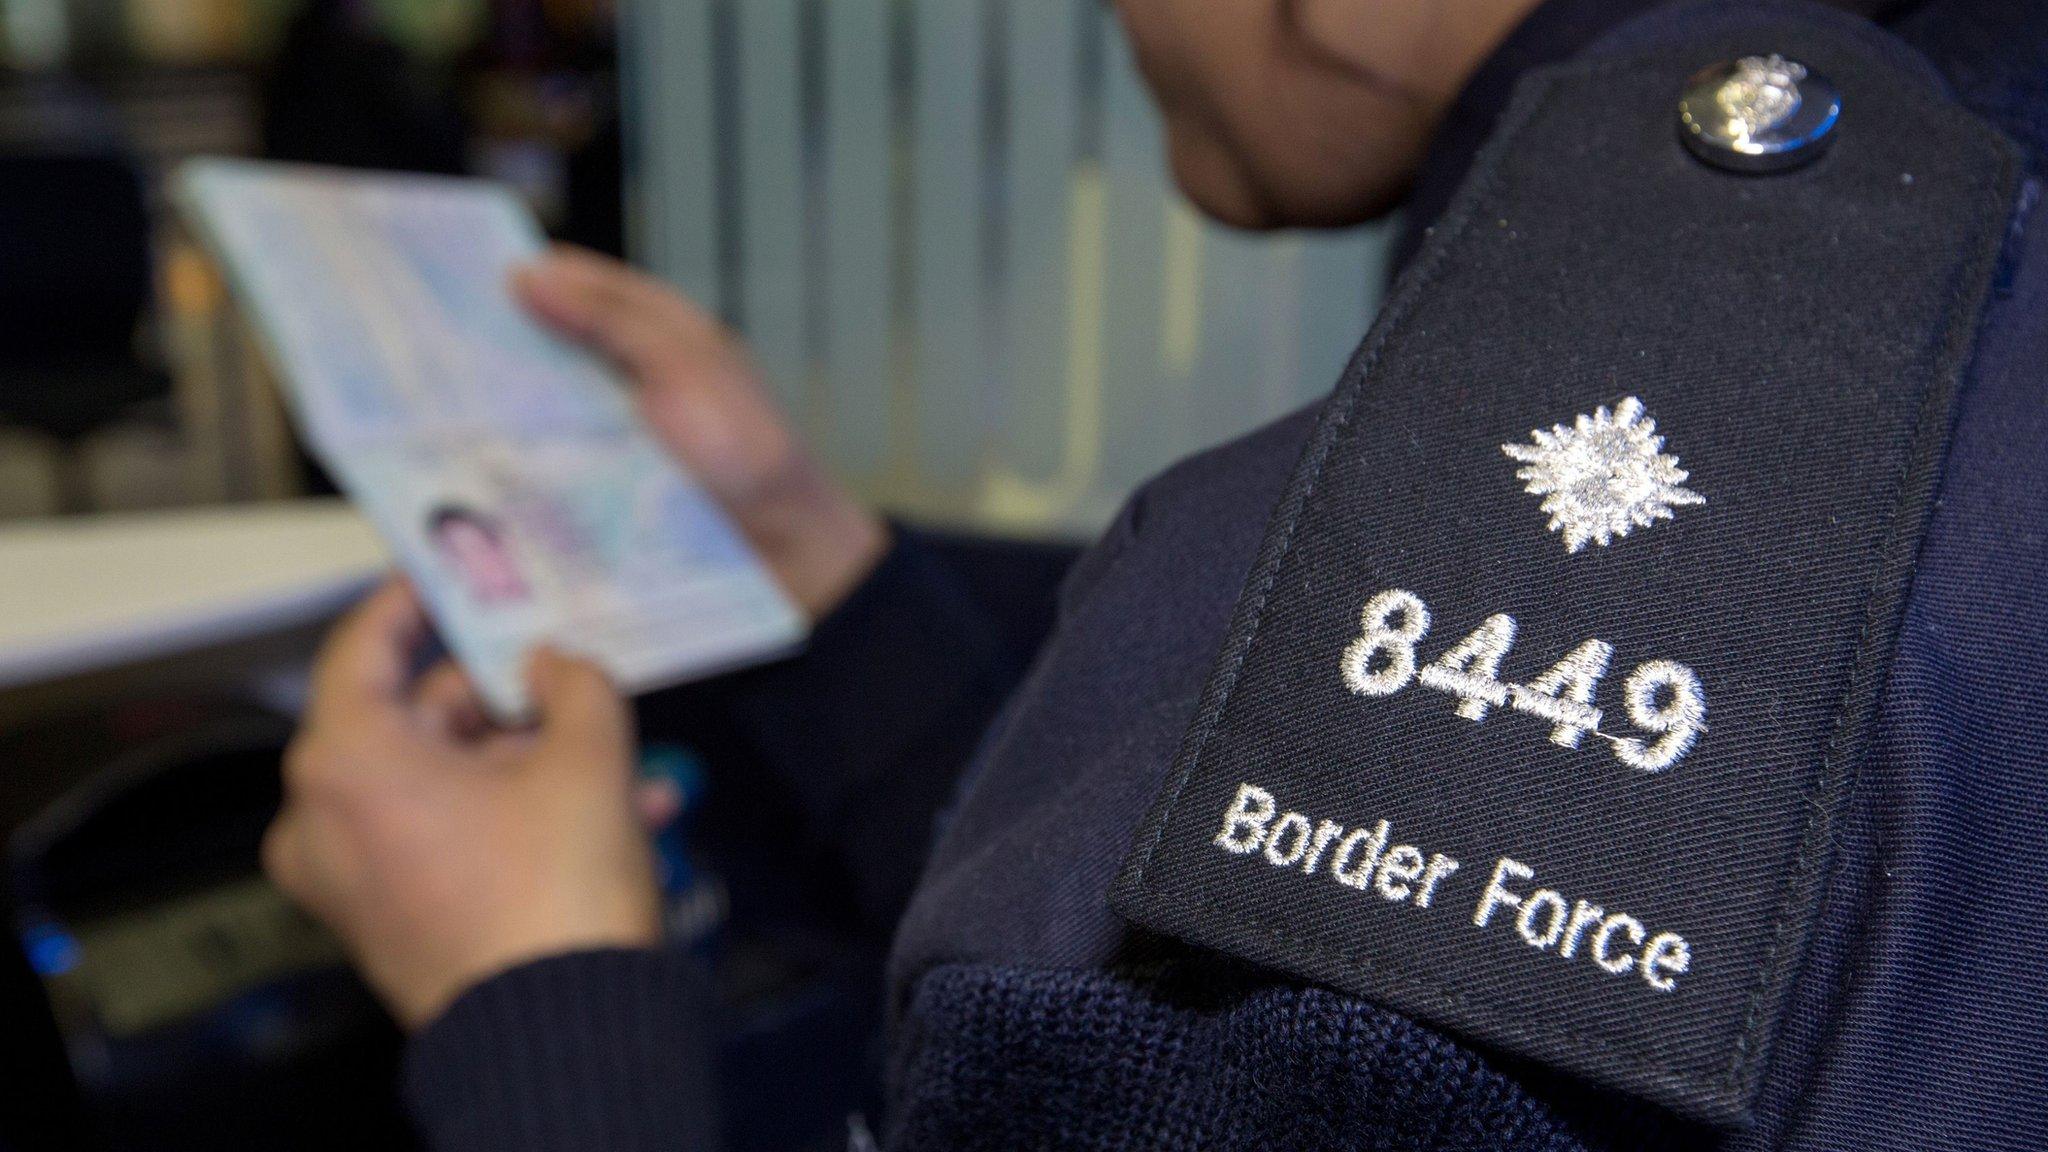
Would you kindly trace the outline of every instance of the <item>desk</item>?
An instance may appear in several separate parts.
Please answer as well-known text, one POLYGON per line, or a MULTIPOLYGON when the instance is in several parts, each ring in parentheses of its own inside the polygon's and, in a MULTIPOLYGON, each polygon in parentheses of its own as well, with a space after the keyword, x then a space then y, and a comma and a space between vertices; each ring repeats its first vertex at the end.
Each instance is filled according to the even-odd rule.
POLYGON ((22 523, 0 529, 0 688, 22 686, 253 638, 327 618, 369 586, 390 564, 388 552, 367 524, 340 500, 308 500, 157 513, 123 514, 22 523))

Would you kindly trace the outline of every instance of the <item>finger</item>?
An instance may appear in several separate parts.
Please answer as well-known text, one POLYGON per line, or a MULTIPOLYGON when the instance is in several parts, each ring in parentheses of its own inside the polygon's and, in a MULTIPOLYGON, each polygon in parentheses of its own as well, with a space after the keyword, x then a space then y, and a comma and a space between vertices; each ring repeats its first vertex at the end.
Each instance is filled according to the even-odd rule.
POLYGON ((712 352, 727 353, 730 338, 718 320, 667 285, 610 259, 573 251, 554 254, 515 273, 514 292, 532 313, 562 334, 592 347, 637 380, 644 380, 673 365, 680 358, 712 352))
POLYGON ((483 734, 477 749, 484 762, 495 765, 506 771, 515 771, 529 760, 539 743, 538 731, 528 728, 509 729, 493 726, 483 734))
POLYGON ((514 297, 529 314, 560 335, 580 343, 590 341, 590 331, 600 307, 599 292, 579 276, 566 270, 552 257, 514 269, 511 278, 511 290, 514 297))
POLYGON ((667 284, 613 258, 570 246, 558 246, 536 261, 513 271, 513 292, 549 320, 558 320, 573 328, 589 329, 608 316, 622 313, 645 314, 671 325, 680 325, 686 334, 718 328, 714 318, 667 284))
POLYGON ((529 693, 537 719, 537 732, 540 744, 566 750, 571 754, 559 758, 569 763, 620 764, 631 743, 632 720, 627 703, 596 664, 543 646, 535 651, 527 663, 529 693))
POLYGON ((634 299, 635 293, 620 291, 593 304, 581 327, 580 339, 615 365, 636 383, 644 383, 678 367, 685 367, 707 357, 731 354, 727 335, 712 319, 694 313, 694 307, 679 300, 649 301, 634 299))
POLYGON ((339 919, 348 902, 345 892, 350 884, 346 868, 338 868, 334 857, 321 858, 317 844, 317 826, 313 820, 301 815, 297 807, 288 803, 264 834, 260 849, 263 872, 276 888, 313 918, 344 934, 347 926, 339 919))
POLYGON ((715 324, 715 318, 666 281, 614 257, 573 245, 559 244, 549 249, 539 260, 528 266, 542 280, 556 283, 568 290, 581 292, 601 302, 643 310, 670 313, 675 319, 692 319, 715 324))
POLYGON ((430 732, 449 739, 467 742, 477 740, 493 728, 486 707, 472 680, 456 661, 445 658, 422 676, 414 688, 413 709, 415 716, 430 732))
POLYGON ((315 714, 371 707, 396 707, 408 679, 412 655, 426 632, 424 611, 409 583, 395 576, 369 596, 331 632, 314 667, 310 711, 315 714))

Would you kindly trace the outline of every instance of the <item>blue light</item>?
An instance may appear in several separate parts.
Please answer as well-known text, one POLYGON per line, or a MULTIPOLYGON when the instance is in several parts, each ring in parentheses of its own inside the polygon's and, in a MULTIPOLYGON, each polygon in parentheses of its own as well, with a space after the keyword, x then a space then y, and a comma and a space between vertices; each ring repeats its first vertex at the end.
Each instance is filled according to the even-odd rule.
POLYGON ((651 743, 643 748, 640 758, 639 770, 641 778, 651 780, 666 779, 674 783, 681 794, 683 813, 691 812, 701 803, 708 783, 706 772, 697 756, 689 749, 675 744, 651 743))
POLYGON ((58 926, 51 924, 39 924, 26 929, 22 935, 23 950, 32 969, 42 977, 61 976, 73 970, 80 961, 80 950, 75 938, 58 926))

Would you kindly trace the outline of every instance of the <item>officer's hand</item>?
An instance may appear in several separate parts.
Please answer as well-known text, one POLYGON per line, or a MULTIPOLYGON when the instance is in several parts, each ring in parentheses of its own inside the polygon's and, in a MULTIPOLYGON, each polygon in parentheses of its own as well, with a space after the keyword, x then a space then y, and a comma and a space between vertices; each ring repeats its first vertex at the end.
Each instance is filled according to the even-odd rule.
POLYGON ((276 883, 337 933, 367 979, 403 1025, 415 1028, 434 1017, 468 986, 528 959, 589 947, 650 945, 660 937, 659 889, 633 786, 633 734, 627 705, 592 664, 544 651, 531 660, 529 678, 538 724, 514 733, 491 727, 470 684, 451 662, 411 681, 408 668, 427 627, 411 588, 395 580, 370 598, 336 630, 316 666, 312 702, 285 762, 285 804, 262 845, 265 868, 276 883))
POLYGON ((851 591, 879 559, 886 545, 885 527, 824 473, 796 436, 739 340, 714 318, 664 284, 605 256, 562 246, 514 276, 514 292, 543 323, 610 358, 637 387, 642 410, 655 431, 733 517, 794 599, 815 619, 825 615, 851 591))

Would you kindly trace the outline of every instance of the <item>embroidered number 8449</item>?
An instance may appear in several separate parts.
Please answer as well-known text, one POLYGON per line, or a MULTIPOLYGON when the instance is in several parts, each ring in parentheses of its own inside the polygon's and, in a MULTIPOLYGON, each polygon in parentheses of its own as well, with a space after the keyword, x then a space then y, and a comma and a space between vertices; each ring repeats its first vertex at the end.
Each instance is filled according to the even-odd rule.
POLYGON ((1345 683, 1353 692, 1372 697, 1390 696, 1415 683, 1459 697, 1456 714, 1472 721, 1483 720, 1491 708, 1506 707, 1551 722, 1551 742, 1574 749, 1588 731, 1608 742, 1619 761, 1646 772, 1661 772, 1683 757, 1706 730, 1706 698, 1697 674, 1683 664, 1656 659, 1637 666, 1624 682, 1623 699, 1629 721, 1655 740, 1614 736, 1600 730, 1603 713, 1594 703, 1595 692, 1613 653, 1611 644, 1590 638, 1528 683, 1503 683, 1497 672, 1516 635, 1516 621, 1508 614, 1495 614, 1429 665, 1419 667, 1416 648, 1430 627, 1430 613, 1421 598, 1398 588, 1373 595, 1362 611, 1362 634, 1347 646, 1339 662, 1345 683))

